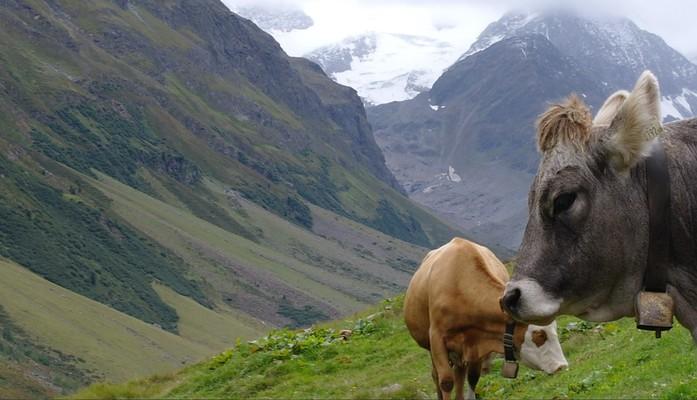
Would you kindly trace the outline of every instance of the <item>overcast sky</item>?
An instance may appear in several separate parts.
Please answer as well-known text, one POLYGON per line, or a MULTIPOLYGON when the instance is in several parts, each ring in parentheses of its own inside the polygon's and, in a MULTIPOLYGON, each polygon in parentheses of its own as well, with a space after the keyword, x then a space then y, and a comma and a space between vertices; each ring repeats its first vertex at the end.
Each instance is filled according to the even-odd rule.
POLYGON ((222 0, 232 8, 237 4, 265 4, 277 7, 299 7, 315 20, 315 26, 308 30, 278 37, 285 50, 292 55, 301 55, 320 46, 336 42, 346 37, 371 31, 431 36, 448 41, 465 50, 487 24, 497 19, 509 9, 538 8, 551 4, 557 5, 561 3, 585 12, 626 16, 634 20, 637 25, 662 37, 673 47, 689 56, 697 56, 697 0, 588 0, 568 1, 534 0, 519 1, 507 0, 222 0))

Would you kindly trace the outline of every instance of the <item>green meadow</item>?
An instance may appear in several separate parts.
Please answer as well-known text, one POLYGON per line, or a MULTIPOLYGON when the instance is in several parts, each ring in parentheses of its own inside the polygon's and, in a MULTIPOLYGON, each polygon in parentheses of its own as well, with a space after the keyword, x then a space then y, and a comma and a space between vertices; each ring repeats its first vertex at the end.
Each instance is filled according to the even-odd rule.
MULTIPOLYGON (((340 321, 320 325, 304 330, 277 330, 263 338, 248 342, 242 341, 232 348, 212 358, 174 373, 155 376, 119 385, 101 384, 94 385, 76 394, 75 398, 225 398, 304 399, 312 398, 385 399, 408 398, 435 399, 435 393, 430 374, 429 354, 412 341, 402 321, 402 297, 397 297, 369 310, 340 321), (340 329, 351 329, 354 334, 347 340, 340 339, 340 329)), ((517 398, 552 399, 575 398, 646 398, 687 399, 697 397, 697 353, 687 330, 678 325, 660 339, 655 339, 652 333, 636 330, 633 321, 628 319, 610 323, 593 324, 566 317, 558 320, 562 345, 571 367, 555 375, 548 375, 522 366, 517 380, 508 380, 500 376, 501 359, 495 360, 491 374, 481 377, 476 394, 483 399, 517 398)))

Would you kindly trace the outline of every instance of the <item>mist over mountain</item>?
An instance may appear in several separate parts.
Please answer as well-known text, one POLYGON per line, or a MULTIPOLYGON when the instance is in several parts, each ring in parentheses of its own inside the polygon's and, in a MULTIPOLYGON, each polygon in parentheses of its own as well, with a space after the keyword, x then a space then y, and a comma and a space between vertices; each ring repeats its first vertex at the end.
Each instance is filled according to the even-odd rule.
POLYGON ((439 77, 431 89, 410 100, 382 105, 368 109, 368 115, 389 167, 413 199, 459 225, 476 238, 490 245, 497 244, 513 251, 518 247, 527 216, 526 205, 527 192, 538 161, 534 138, 534 120, 549 104, 573 92, 579 93, 591 107, 598 107, 607 96, 618 89, 630 89, 642 70, 650 69, 657 75, 662 89, 662 111, 666 121, 694 116, 697 109, 697 67, 655 35, 640 29, 630 20, 622 18, 587 18, 565 11, 551 11, 544 13, 509 13, 487 27, 467 51, 439 77))

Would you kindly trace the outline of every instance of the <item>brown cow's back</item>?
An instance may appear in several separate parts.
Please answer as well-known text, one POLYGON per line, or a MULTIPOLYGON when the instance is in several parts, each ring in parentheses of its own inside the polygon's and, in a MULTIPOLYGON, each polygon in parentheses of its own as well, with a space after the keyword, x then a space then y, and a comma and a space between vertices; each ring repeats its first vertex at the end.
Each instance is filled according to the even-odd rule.
POLYGON ((488 317, 493 322, 500 322, 502 312, 498 305, 497 299, 508 279, 508 274, 502 263, 486 248, 464 239, 457 238, 438 249, 431 251, 426 257, 410 282, 405 299, 405 322, 414 340, 422 347, 430 350, 429 331, 432 323, 441 331, 448 331, 456 329, 486 325, 488 317))
POLYGON ((430 251, 422 262, 421 266, 417 269, 410 282, 405 296, 404 307, 405 322, 410 333, 414 340, 422 347, 430 350, 428 330, 430 324, 428 316, 428 294, 427 285, 433 259, 440 249, 430 251))

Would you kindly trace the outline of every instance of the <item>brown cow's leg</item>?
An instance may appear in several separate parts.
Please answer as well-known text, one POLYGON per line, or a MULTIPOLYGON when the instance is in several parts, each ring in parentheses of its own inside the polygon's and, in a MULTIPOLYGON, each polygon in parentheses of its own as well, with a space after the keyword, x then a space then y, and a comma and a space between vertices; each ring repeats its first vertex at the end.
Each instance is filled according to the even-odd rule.
POLYGON ((490 373, 491 371, 491 366, 492 362, 495 357, 496 353, 492 353, 485 357, 483 362, 482 363, 481 374, 485 375, 490 373))
POLYGON ((444 336, 436 330, 432 329, 430 331, 430 339, 432 360, 436 370, 438 378, 438 386, 442 393, 443 400, 450 400, 450 394, 454 386, 454 378, 452 369, 449 364, 448 352, 444 340, 444 336))
POLYGON ((436 387, 436 391, 438 399, 438 400, 442 400, 443 398, 438 379, 438 376, 437 371, 432 358, 432 378, 436 387))
POLYGON ((460 363, 454 365, 455 386, 456 394, 456 400, 464 400, 464 386, 465 380, 466 366, 460 363))
POLYGON ((481 360, 480 361, 468 363, 467 372, 468 383, 469 389, 467 398, 473 400, 476 398, 475 389, 481 374, 481 365, 482 367, 481 360))

